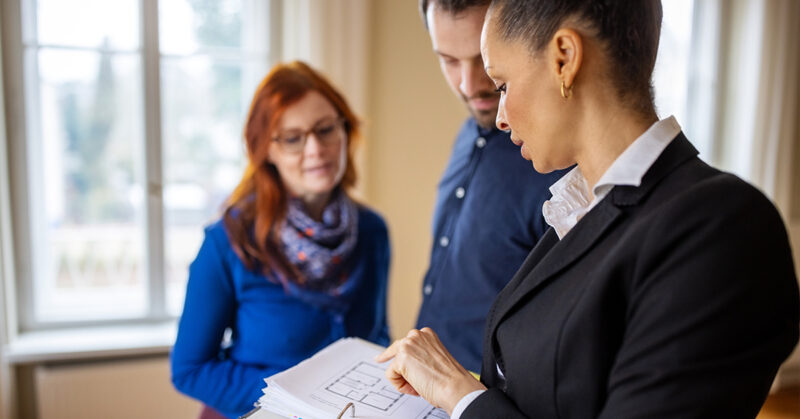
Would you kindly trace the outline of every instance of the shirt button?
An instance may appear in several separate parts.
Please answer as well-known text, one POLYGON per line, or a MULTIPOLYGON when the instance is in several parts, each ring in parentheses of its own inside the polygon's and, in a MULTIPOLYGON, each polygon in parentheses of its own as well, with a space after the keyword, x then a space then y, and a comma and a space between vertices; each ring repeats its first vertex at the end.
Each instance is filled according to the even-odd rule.
POLYGON ((423 291, 426 296, 431 294, 433 289, 432 285, 428 284, 426 286, 425 284, 423 291))
POLYGON ((476 141, 475 145, 479 148, 483 148, 486 144, 487 142, 485 138, 483 137, 479 137, 476 141))
POLYGON ((465 189, 462 187, 458 187, 455 191, 455 195, 458 199, 462 199, 465 195, 465 189))
POLYGON ((439 244, 443 247, 447 247, 449 244, 449 238, 446 236, 442 236, 439 241, 439 244))

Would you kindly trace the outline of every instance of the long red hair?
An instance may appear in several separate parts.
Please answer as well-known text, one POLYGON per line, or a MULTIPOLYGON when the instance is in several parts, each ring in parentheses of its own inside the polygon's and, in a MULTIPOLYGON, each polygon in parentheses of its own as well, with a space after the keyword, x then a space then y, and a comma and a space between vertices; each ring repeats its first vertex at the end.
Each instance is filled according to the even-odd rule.
POLYGON ((233 249, 248 269, 259 268, 266 273, 275 270, 291 277, 294 271, 283 255, 278 244, 278 227, 286 215, 288 198, 286 189, 275 166, 269 162, 269 148, 279 121, 285 110, 312 91, 318 92, 328 100, 345 120, 345 129, 347 136, 347 159, 345 171, 339 186, 345 194, 353 187, 356 181, 356 173, 353 162, 355 144, 359 134, 357 119, 342 95, 321 75, 302 61, 277 64, 262 81, 255 92, 244 128, 244 137, 248 158, 248 165, 240 182, 225 204, 223 219, 233 249))

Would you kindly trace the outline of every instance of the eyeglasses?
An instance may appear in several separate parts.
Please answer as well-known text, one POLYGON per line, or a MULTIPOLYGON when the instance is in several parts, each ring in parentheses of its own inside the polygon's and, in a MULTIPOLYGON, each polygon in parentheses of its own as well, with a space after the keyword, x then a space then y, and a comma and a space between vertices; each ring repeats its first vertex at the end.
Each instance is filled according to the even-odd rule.
POLYGON ((284 152, 292 154, 299 154, 303 152, 309 135, 313 134, 319 143, 324 146, 328 146, 338 144, 344 137, 344 129, 345 119, 340 116, 335 118, 327 118, 318 122, 310 129, 305 131, 297 130, 290 130, 279 133, 273 139, 281 148, 284 152))

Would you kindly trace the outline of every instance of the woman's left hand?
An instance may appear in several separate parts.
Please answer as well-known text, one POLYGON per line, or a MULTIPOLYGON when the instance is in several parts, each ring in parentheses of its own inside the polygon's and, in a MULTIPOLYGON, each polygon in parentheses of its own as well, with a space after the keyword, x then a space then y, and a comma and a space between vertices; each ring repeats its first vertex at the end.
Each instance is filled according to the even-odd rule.
POLYGON ((424 328, 420 330, 412 329, 405 338, 396 341, 375 359, 378 363, 394 359, 385 372, 388 379, 401 393, 421 396, 435 406, 443 408, 450 414, 455 406, 462 397, 476 390, 486 390, 485 386, 477 380, 462 366, 456 361, 443 345, 434 331, 429 328, 424 328))

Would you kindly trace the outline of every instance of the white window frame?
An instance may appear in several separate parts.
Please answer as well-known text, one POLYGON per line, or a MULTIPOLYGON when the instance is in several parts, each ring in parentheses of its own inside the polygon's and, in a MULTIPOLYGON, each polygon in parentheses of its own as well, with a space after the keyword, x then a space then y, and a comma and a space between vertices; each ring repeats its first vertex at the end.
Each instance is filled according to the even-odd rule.
MULTIPOLYGON (((145 194, 145 254, 143 260, 146 271, 148 305, 145 316, 127 319, 110 319, 52 322, 36 321, 34 314, 34 293, 33 238, 37 235, 32 229, 29 212, 37 206, 32 201, 27 186, 32 180, 28 154, 36 151, 28 139, 28 127, 39 127, 38 121, 28 121, 38 113, 35 77, 27 77, 24 50, 26 37, 23 31, 23 19, 35 19, 34 3, 27 0, 0 0, 2 38, 2 81, 5 88, 5 118, 7 137, 0 136, 3 148, 7 147, 7 156, 0 165, 3 175, 0 179, 0 229, 2 244, 2 277, 5 283, 6 325, 10 342, 19 334, 34 331, 101 326, 157 324, 174 321, 175 316, 167 312, 165 279, 164 218, 162 191, 161 101, 158 0, 140 0, 141 25, 140 30, 143 99, 144 167, 140 167, 144 174, 145 194), (7 195, 2 194, 5 188, 9 191, 7 195)), ((268 62, 273 64, 280 56, 282 2, 277 0, 244 0, 265 13, 261 16, 245 16, 269 28, 268 62)))

